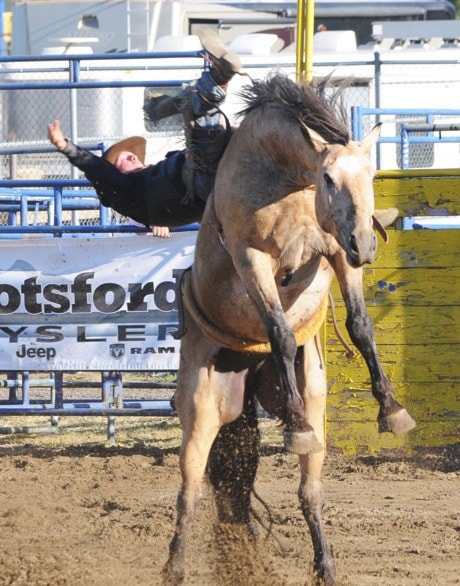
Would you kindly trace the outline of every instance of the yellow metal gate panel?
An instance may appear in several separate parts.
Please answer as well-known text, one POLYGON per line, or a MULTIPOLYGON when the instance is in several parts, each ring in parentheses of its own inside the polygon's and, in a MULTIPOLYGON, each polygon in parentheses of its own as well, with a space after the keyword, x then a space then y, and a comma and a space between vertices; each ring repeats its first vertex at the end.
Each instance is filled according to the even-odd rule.
MULTIPOLYGON (((326 328, 326 346, 329 389, 327 418, 329 446, 348 452, 439 446, 459 442, 460 430, 459 352, 460 345, 460 230, 400 230, 401 222, 398 218, 395 229, 390 229, 390 242, 386 245, 380 240, 377 258, 374 264, 364 270, 364 291, 368 310, 374 321, 377 344, 384 367, 397 392, 397 397, 417 421, 416 429, 402 437, 378 433, 376 420, 378 407, 371 395, 368 371, 362 358, 347 359, 333 329, 330 314, 326 328)), ((433 171, 381 172, 375 180, 376 208, 397 207, 401 216, 459 215, 460 171, 433 171)), ((336 282, 333 289, 339 327, 345 335, 345 309, 336 282)))

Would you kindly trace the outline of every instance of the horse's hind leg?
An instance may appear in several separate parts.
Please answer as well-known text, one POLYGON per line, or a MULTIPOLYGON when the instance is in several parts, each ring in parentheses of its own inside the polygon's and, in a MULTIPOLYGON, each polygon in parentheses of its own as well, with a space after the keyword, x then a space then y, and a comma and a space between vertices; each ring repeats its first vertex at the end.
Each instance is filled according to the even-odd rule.
POLYGON ((187 325, 187 333, 182 340, 180 365, 177 389, 175 395, 175 403, 183 430, 183 435, 180 453, 180 465, 182 482, 177 499, 177 521, 174 535, 169 548, 169 558, 163 569, 162 576, 164 585, 173 585, 182 583, 184 576, 184 560, 185 546, 201 495, 201 486, 210 449, 221 425, 218 407, 211 392, 212 384, 209 371, 204 365, 212 352, 208 342, 202 336, 191 320, 187 325))
MULTIPOLYGON (((331 553, 327 543, 322 516, 322 494, 321 475, 325 452, 324 447, 319 451, 312 453, 299 455, 301 478, 298 493, 301 508, 310 530, 314 552, 314 569, 319 581, 328 586, 333 586, 335 582, 335 571, 331 553)), ((321 352, 319 335, 318 334, 302 347, 298 348, 295 363, 297 383, 299 390, 302 394, 304 402, 305 416, 312 426, 316 436, 323 446, 325 445, 324 418, 327 389, 325 367, 321 352)), ((283 418, 284 410, 284 404, 282 394, 276 385, 277 372, 275 363, 268 359, 259 371, 256 388, 257 396, 263 408, 273 415, 283 418)))
POLYGON ((181 358, 175 402, 183 430, 183 437, 180 454, 180 463, 182 482, 177 501, 177 520, 175 532, 169 548, 169 558, 163 569, 163 583, 168 586, 181 583, 184 578, 184 562, 185 546, 201 495, 201 487, 212 445, 221 427, 237 418, 243 409, 244 384, 245 372, 233 373, 219 372, 216 365, 218 352, 218 347, 202 335, 199 329, 189 317, 187 324, 187 332, 181 341, 181 358))
MULTIPOLYGON (((196 389, 188 388, 190 394, 195 393, 199 404, 196 408, 190 399, 181 403, 181 393, 186 392, 179 384, 175 399, 183 428, 183 440, 180 453, 180 464, 182 479, 182 484, 177 497, 177 519, 175 532, 169 548, 169 558, 163 569, 163 584, 167 586, 182 583, 184 576, 184 561, 185 547, 201 496, 201 486, 205 471, 207 459, 213 442, 219 430, 219 420, 218 411, 210 396, 209 387, 206 380, 198 380, 196 389)), ((193 377, 193 373, 184 370, 183 375, 193 377)))
MULTIPOLYGON (((325 452, 324 448, 320 452, 303 455, 299 455, 301 478, 298 493, 301 508, 310 530, 314 552, 314 568, 319 582, 327 586, 335 586, 335 569, 331 553, 326 538, 322 516, 323 501, 321 475, 325 452)), ((304 396, 308 420, 310 421, 317 436, 325 446, 325 437, 324 422, 327 387, 324 364, 321 354, 319 335, 305 344, 304 348, 299 348, 299 358, 303 355, 303 361, 299 359, 297 373, 299 389, 304 389, 304 396)))

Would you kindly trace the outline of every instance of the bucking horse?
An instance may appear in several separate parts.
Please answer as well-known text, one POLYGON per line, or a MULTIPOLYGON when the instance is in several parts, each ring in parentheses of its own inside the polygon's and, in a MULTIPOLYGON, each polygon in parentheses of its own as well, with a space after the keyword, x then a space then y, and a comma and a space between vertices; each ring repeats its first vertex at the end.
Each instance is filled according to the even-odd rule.
POLYGON ((375 260, 377 245, 376 232, 387 238, 385 226, 396 218, 391 210, 374 210, 373 180, 375 172, 370 155, 380 133, 379 124, 359 143, 351 139, 335 93, 328 94, 326 86, 294 82, 284 75, 276 73, 265 80, 252 83, 241 92, 246 103, 241 124, 233 134, 220 163, 213 192, 209 198, 197 238, 194 265, 184 275, 181 291, 184 321, 175 404, 184 433, 179 459, 182 478, 177 504, 177 525, 163 573, 165 584, 180 583, 184 578, 184 550, 199 500, 202 482, 207 471, 216 499, 219 521, 250 526, 250 500, 257 469, 259 441, 255 401, 284 424, 284 448, 298 455, 300 467, 299 501, 312 536, 315 573, 319 582, 331 586, 335 584, 335 571, 322 520, 321 473, 325 450, 324 416, 327 387, 319 330, 325 318, 331 281, 335 273, 347 308, 346 327, 355 346, 365 359, 370 375, 373 395, 379 404, 378 425, 381 432, 403 433, 416 424, 395 397, 394 390, 381 365, 375 342, 373 325, 365 306, 362 283, 362 266, 375 260))

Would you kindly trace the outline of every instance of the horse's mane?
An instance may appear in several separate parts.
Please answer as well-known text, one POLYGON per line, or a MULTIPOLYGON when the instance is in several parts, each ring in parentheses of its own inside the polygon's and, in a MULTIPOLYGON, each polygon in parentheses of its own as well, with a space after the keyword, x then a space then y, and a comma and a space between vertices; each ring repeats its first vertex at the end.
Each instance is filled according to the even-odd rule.
POLYGON ((306 83, 295 83, 284 74, 276 73, 263 80, 254 80, 252 84, 244 87, 239 94, 248 105, 238 113, 243 116, 260 107, 271 104, 282 106, 293 119, 300 120, 307 126, 315 131, 327 142, 333 144, 347 144, 350 140, 345 111, 341 104, 340 99, 343 93, 344 85, 334 88, 328 85, 327 80, 317 85, 306 83), (328 88, 334 90, 326 94, 328 88))

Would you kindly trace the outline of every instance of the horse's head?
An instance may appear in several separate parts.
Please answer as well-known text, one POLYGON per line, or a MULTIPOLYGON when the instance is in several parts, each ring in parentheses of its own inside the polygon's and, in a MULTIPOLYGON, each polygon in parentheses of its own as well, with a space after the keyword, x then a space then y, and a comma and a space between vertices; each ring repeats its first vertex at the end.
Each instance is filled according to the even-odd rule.
POLYGON ((322 229, 334 236, 346 253, 348 261, 352 266, 357 267, 374 260, 377 246, 375 232, 373 180, 375 170, 369 157, 371 149, 375 144, 380 132, 380 125, 377 125, 361 142, 349 141, 345 144, 329 144, 317 133, 310 128, 306 128, 309 140, 317 156, 317 162, 314 169, 316 190, 316 211, 318 220, 322 229))

